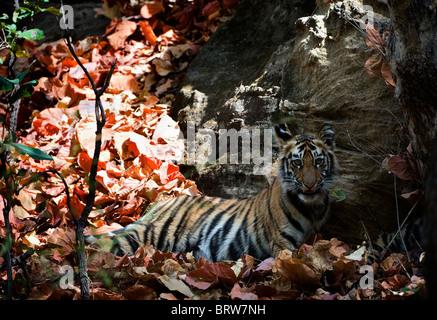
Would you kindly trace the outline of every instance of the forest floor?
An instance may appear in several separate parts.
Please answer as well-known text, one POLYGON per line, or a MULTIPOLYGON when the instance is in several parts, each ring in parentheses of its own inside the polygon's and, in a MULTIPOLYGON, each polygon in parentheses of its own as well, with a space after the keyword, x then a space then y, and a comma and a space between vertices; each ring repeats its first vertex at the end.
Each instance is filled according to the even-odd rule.
MULTIPOLYGON (((231 17, 239 1, 229 0, 193 2, 175 0, 163 2, 154 1, 136 10, 127 6, 120 10, 124 19, 113 19, 102 36, 88 36, 75 44, 75 51, 97 85, 102 85, 115 58, 118 62, 108 89, 102 98, 106 116, 97 180, 98 184, 95 206, 89 217, 88 233, 103 233, 119 229, 139 219, 151 203, 180 195, 200 195, 194 181, 185 178, 173 162, 181 156, 178 125, 169 115, 177 92, 190 62, 219 26, 231 17)), ((9 215, 12 230, 13 272, 13 299, 80 299, 79 285, 67 270, 77 271, 75 227, 71 214, 80 215, 85 205, 88 189, 87 180, 93 156, 96 121, 94 114, 95 96, 88 79, 73 58, 65 42, 61 40, 39 44, 27 40, 22 44, 32 57, 18 60, 15 67, 22 72, 36 59, 26 78, 39 80, 31 96, 22 100, 19 121, 18 142, 43 151, 53 157, 53 161, 39 160, 17 153, 12 169, 17 175, 17 185, 29 184, 16 195, 16 203, 9 215), (59 170, 68 184, 73 212, 68 211, 65 185, 57 175, 50 173, 30 183, 34 175, 49 169, 59 170), (30 248, 34 254, 25 257, 30 248)), ((246 300, 265 299, 371 300, 423 298, 425 285, 422 264, 423 256, 414 252, 390 254, 380 261, 368 264, 366 247, 352 248, 338 239, 325 240, 319 235, 296 250, 284 250, 277 256, 261 261, 244 254, 239 260, 213 263, 202 258, 195 260, 191 253, 164 253, 148 245, 139 248, 133 256, 117 256, 88 247, 88 273, 91 283, 91 299, 119 300, 130 299, 223 299, 246 300)), ((0 299, 6 296, 7 278, 4 258, 0 255, 0 299)), ((0 202, 0 238, 6 239, 3 212, 3 201, 0 202)), ((0 200, 6 196, 5 184, 0 182, 0 200)), ((1 103, 0 115, 5 116, 6 105, 1 103)), ((0 66, 1 75, 7 75, 7 66, 0 66)))

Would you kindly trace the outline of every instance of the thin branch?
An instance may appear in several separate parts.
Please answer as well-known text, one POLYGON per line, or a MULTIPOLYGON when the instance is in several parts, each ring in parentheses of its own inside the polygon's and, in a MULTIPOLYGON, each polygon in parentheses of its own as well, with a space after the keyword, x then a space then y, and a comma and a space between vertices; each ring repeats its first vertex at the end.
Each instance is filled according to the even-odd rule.
MULTIPOLYGON (((87 77, 95 94, 95 111, 97 128, 96 129, 96 135, 94 153, 88 180, 89 190, 86 203, 79 218, 80 219, 75 219, 76 225, 76 235, 77 255, 80 287, 81 291, 81 298, 84 300, 88 300, 90 296, 89 287, 89 281, 87 273, 87 259, 85 250, 84 235, 83 231, 87 223, 87 219, 94 205, 96 190, 96 178, 100 153, 102 142, 102 131, 106 121, 105 116, 104 108, 100 99, 103 94, 109 85, 113 73, 116 67, 117 60, 115 60, 105 80, 103 87, 99 89, 96 86, 88 71, 81 62, 74 50, 69 34, 68 29, 66 27, 64 35, 65 40, 70 52, 87 77)), ((64 21, 65 23, 65 17, 63 16, 64 21)), ((61 5, 63 5, 62 0, 61 1, 61 5)))
POLYGON ((346 132, 349 138, 350 142, 356 149, 364 154, 373 160, 380 165, 382 165, 382 163, 373 157, 369 154, 364 151, 357 146, 356 145, 353 141, 348 130, 346 130, 346 132))
POLYGON ((390 246, 396 238, 400 231, 403 227, 411 214, 417 205, 420 201, 424 194, 424 192, 421 193, 421 194, 414 204, 410 210, 407 214, 402 223, 395 234, 393 236, 391 240, 387 245, 382 252, 380 256, 381 258, 384 257, 388 250, 390 246))

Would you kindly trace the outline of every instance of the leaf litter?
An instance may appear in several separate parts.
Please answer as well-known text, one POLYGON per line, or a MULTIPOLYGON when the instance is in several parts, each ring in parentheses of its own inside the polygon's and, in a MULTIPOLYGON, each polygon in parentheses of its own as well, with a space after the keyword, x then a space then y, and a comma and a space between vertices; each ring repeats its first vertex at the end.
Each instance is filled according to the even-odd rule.
MULTIPOLYGON (((119 229, 139 219, 151 203, 175 196, 200 194, 194 182, 184 177, 173 162, 181 158, 184 146, 179 139, 180 127, 169 115, 174 97, 189 63, 221 23, 229 19, 240 0, 192 1, 170 0, 148 2, 139 8, 126 5, 117 7, 124 19, 114 18, 101 38, 89 37, 76 43, 75 50, 97 86, 102 85, 113 61, 117 58, 117 67, 107 91, 102 97, 107 121, 102 133, 102 148, 97 175, 98 186, 94 209, 89 216, 88 233, 105 233, 119 229)), ((195 259, 191 253, 162 252, 147 244, 139 248, 134 255, 121 257, 88 246, 88 274, 91 281, 91 297, 96 300, 143 300, 212 299, 259 300, 300 299, 334 300, 399 299, 424 296, 424 281, 420 265, 422 260, 407 261, 405 254, 393 254, 371 265, 374 272, 374 289, 362 289, 359 284, 363 276, 359 269, 368 263, 364 246, 354 251, 338 239, 324 240, 320 237, 294 250, 282 250, 278 256, 260 261, 249 255, 244 255, 237 261, 210 262, 203 258, 195 259)), ((30 248, 35 252, 26 264, 26 273, 20 266, 14 266, 14 297, 32 299, 80 299, 80 290, 76 282, 67 289, 60 288, 59 281, 65 274, 59 269, 64 265, 75 266, 75 235, 72 214, 79 215, 85 205, 88 192, 87 179, 93 155, 96 123, 94 94, 88 79, 70 54, 63 40, 38 45, 27 41, 27 46, 36 60, 34 75, 39 75, 38 84, 32 96, 26 100, 32 118, 18 133, 19 143, 39 149, 52 156, 54 161, 35 160, 22 154, 12 170, 20 174, 20 185, 29 182, 35 175, 49 169, 56 169, 62 174, 68 184, 73 212, 68 211, 64 184, 59 177, 50 173, 30 184, 16 197, 17 204, 10 213, 14 256, 20 256, 30 248), (29 283, 27 290, 21 283, 29 283)), ((5 238, 3 202, 6 192, 3 182, 0 186, 0 237, 5 238)), ((379 59, 371 57, 366 65, 376 73, 380 73, 390 82, 379 59)), ((385 45, 379 34, 368 30, 370 48, 385 45)), ((6 269, 0 271, 0 294, 6 293, 6 269)), ((389 165, 396 174, 410 174, 395 170, 394 158, 389 165)), ((0 256, 0 266, 5 261, 0 256)))

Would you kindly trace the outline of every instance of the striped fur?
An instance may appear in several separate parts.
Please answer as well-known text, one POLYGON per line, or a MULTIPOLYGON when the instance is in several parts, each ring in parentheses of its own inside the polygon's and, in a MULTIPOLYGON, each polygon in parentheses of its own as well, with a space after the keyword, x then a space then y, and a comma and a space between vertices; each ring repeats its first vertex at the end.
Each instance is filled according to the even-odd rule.
MULTIPOLYGON (((334 130, 327 124, 322 130, 317 139, 308 135, 298 135, 294 137, 278 127, 275 128, 276 135, 282 147, 282 151, 277 162, 277 176, 271 186, 252 198, 243 200, 236 199, 231 200, 204 196, 181 196, 155 204, 143 218, 121 230, 108 234, 113 239, 111 251, 118 255, 135 252, 138 247, 148 242, 159 250, 177 252, 192 252, 196 258, 204 257, 211 261, 236 260, 243 254, 249 254, 260 259, 277 255, 280 250, 298 248, 309 235, 320 228, 326 220, 329 203, 329 187, 332 182, 335 171, 334 146, 334 130)), ((93 243, 97 238, 93 236, 87 236, 87 243, 93 243)))
POLYGON ((399 231, 395 231, 390 233, 384 233, 379 236, 376 241, 371 243, 369 247, 369 263, 373 263, 375 261, 381 261, 393 252, 397 253, 400 252, 408 252, 416 247, 422 250, 423 242, 423 218, 421 217, 404 224, 399 231))

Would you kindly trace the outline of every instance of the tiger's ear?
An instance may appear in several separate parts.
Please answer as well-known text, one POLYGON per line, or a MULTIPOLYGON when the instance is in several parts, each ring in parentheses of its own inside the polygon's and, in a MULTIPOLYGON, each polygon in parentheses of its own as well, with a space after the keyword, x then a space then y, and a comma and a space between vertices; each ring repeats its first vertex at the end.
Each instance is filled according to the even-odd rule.
POLYGON ((335 146, 335 140, 334 142, 335 134, 335 133, 333 129, 330 125, 326 124, 321 130, 319 134, 320 139, 321 139, 328 148, 328 149, 333 150, 335 146))
POLYGON ((294 137, 289 133, 278 126, 275 126, 275 133, 276 139, 281 143, 279 144, 283 145, 288 141, 294 137))

